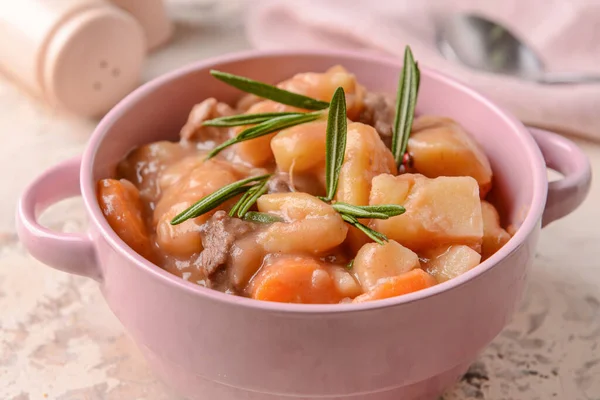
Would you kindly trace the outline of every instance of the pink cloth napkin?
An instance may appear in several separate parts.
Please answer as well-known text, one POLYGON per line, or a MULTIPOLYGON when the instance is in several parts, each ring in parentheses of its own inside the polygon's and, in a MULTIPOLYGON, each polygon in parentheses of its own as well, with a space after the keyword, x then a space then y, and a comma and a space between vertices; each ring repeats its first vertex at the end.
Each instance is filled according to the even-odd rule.
POLYGON ((381 52, 401 57, 406 44, 410 45, 419 62, 453 76, 480 91, 511 111, 528 124, 578 135, 600 141, 600 84, 570 85, 555 86, 543 85, 503 76, 477 72, 445 59, 440 55, 435 44, 435 20, 459 11, 473 11, 498 21, 529 42, 542 58, 548 71, 584 71, 600 73, 600 0, 507 0, 501 1, 461 0, 317 0, 253 0, 250 6, 246 26, 249 39, 255 47, 267 49, 288 48, 339 48, 381 52))

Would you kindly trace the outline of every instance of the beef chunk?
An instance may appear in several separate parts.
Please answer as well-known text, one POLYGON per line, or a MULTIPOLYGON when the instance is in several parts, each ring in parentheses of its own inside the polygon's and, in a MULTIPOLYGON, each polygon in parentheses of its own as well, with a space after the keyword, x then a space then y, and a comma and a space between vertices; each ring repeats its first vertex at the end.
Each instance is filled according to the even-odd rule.
POLYGON ((375 93, 368 92, 365 96, 364 101, 364 108, 359 117, 359 122, 371 125, 376 129, 384 143, 391 149, 392 130, 395 114, 395 97, 389 94, 375 93))
POLYGON ((190 141, 211 141, 216 143, 220 143, 227 139, 228 129, 206 126, 202 124, 208 120, 220 117, 231 116, 236 112, 227 104, 218 101, 214 98, 208 98, 200 103, 195 105, 189 115, 186 123, 181 130, 180 135, 183 140, 190 141))
POLYGON ((230 251, 232 246, 236 240, 254 230, 254 224, 237 218, 229 217, 226 212, 221 210, 216 212, 207 222, 202 228, 203 232, 202 239, 203 251, 200 253, 196 262, 197 267, 202 271, 207 278, 211 278, 218 270, 228 262, 230 251))

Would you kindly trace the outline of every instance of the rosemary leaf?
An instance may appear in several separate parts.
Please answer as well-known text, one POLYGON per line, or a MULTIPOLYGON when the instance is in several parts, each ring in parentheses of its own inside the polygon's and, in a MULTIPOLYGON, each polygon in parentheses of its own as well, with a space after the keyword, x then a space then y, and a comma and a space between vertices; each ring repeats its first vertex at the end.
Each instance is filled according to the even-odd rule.
POLYGON ((291 112, 273 112, 269 113, 265 113, 245 114, 235 115, 217 118, 206 121, 202 124, 205 126, 222 127, 231 127, 258 124, 269 120, 273 118, 284 116, 296 116, 303 115, 303 113, 291 112))
POLYGON ((403 214, 407 210, 403 206, 399 205, 389 204, 381 204, 383 205, 360 206, 363 210, 369 211, 386 214, 387 216, 391 217, 403 214))
POLYGON ((305 123, 314 121, 318 119, 322 116, 322 112, 313 112, 311 113, 301 113, 298 115, 293 115, 277 117, 268 120, 253 126, 243 131, 235 137, 228 140, 216 147, 208 154, 207 158, 212 158, 228 147, 235 144, 260 137, 287 128, 305 123))
POLYGON ((387 205, 365 206, 357 206, 341 202, 337 202, 331 206, 337 211, 341 213, 353 216, 357 218, 382 219, 387 219, 394 216, 399 215, 405 212, 404 207, 396 205, 387 205))
POLYGON ((417 94, 420 87, 420 70, 418 66, 418 62, 415 62, 416 72, 417 90, 417 94))
POLYGON ((231 217, 235 217, 237 212, 247 199, 251 196, 252 192, 252 191, 255 186, 251 186, 243 195, 234 205, 230 210, 228 215, 231 217))
POLYGON ((352 270, 354 263, 355 260, 353 259, 346 265, 346 269, 348 270, 352 270))
POLYGON ((245 214, 244 219, 245 220, 253 222, 268 224, 270 223, 281 222, 284 220, 277 216, 271 214, 251 211, 250 211, 245 214))
POLYGON ((418 90, 420 81, 420 71, 409 46, 406 46, 404 57, 404 63, 398 84, 398 88, 395 119, 394 122, 392 140, 392 151, 397 165, 401 165, 403 161, 403 157, 407 147, 414 117, 418 90))
POLYGON ((345 94, 342 87, 338 87, 335 92, 331 100, 327 123, 326 140, 326 169, 325 173, 326 183, 326 196, 325 201, 331 201, 334 197, 337 190, 340 171, 343 163, 346 147, 347 125, 345 94))
POLYGON ((359 222, 356 218, 350 215, 344 214, 340 214, 343 220, 347 222, 351 225, 362 231, 364 233, 370 238, 376 242, 381 245, 388 241, 387 236, 368 227, 359 222))
POLYGON ((268 174, 259 176, 247 178, 225 186, 214 192, 204 197, 182 212, 173 218, 170 225, 176 225, 186 221, 186 220, 197 217, 219 206, 228 200, 248 190, 253 186, 248 186, 246 185, 268 180, 271 175, 268 174))
POLYGON ((248 78, 235 75, 211 69, 210 74, 229 85, 251 94, 283 104, 299 108, 311 110, 321 110, 329 107, 329 103, 311 98, 306 96, 290 92, 262 82, 256 81, 248 78))
POLYGON ((258 198, 264 194, 267 190, 267 179, 261 183, 257 185, 255 185, 252 189, 248 191, 249 195, 247 199, 242 204, 237 212, 238 218, 243 218, 249 210, 256 202, 258 198))

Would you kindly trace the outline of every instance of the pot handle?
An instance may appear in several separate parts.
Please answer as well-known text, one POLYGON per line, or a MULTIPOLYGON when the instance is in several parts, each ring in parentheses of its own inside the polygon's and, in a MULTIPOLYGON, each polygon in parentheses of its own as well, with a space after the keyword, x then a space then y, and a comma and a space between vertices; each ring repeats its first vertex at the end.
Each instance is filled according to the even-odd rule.
POLYGON ((17 232, 22 243, 32 256, 51 267, 70 273, 89 277, 101 281, 101 272, 97 262, 95 247, 90 235, 86 233, 73 233, 55 232, 39 224, 37 217, 52 204, 64 199, 80 195, 79 172, 82 158, 77 157, 61 163, 43 173, 27 188, 19 200, 16 218, 17 232))
POLYGON ((560 135, 540 129, 530 127, 528 128, 539 147, 545 160, 547 166, 563 174, 564 178, 549 183, 547 200, 542 219, 542 227, 571 213, 581 204, 588 194, 591 183, 591 168, 588 158, 580 148, 570 140, 560 135))

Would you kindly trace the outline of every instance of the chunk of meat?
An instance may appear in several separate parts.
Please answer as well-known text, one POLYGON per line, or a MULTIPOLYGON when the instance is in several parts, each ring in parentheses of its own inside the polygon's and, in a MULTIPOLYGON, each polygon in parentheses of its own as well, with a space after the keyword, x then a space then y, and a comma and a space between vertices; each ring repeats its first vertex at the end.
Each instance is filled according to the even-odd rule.
POLYGON ((97 197, 99 205, 110 226, 121 239, 130 247, 139 254, 150 261, 154 261, 155 256, 147 229, 144 222, 144 208, 137 189, 133 184, 126 180, 102 179, 97 183, 97 197))
POLYGON ((358 118, 358 122, 364 123, 374 127, 387 147, 391 148, 394 121, 396 109, 395 102, 395 96, 382 93, 366 92, 364 99, 364 107, 358 118))
POLYGON ((437 283, 434 277, 430 275, 426 272, 420 269, 414 269, 401 275, 382 279, 369 291, 355 298, 353 302, 358 303, 394 297, 414 292, 433 286, 437 283))
POLYGON ((267 301, 291 303, 320 304, 337 303, 344 297, 338 290, 333 278, 326 268, 316 260, 310 257, 290 256, 276 257, 273 262, 263 266, 249 284, 247 291, 250 297, 254 299, 267 301))
POLYGON ((117 175, 131 182, 139 189, 141 198, 152 204, 157 200, 161 193, 158 177, 166 169, 177 160, 181 159, 195 151, 192 147, 177 143, 166 141, 161 141, 141 146, 129 153, 125 159, 120 162, 117 168, 117 175))
POLYGON ((487 156, 471 136, 456 122, 448 118, 429 116, 423 116, 416 119, 413 125, 408 145, 408 152, 412 155, 413 166, 416 171, 430 178, 435 178, 441 176, 469 176, 474 178, 479 184, 481 199, 485 198, 492 186, 492 170, 487 156))
POLYGON ((214 98, 208 98, 200 103, 195 105, 189 115, 186 123, 182 128, 180 133, 181 139, 186 140, 204 142, 211 148, 229 138, 228 128, 211 127, 202 125, 204 122, 211 119, 233 115, 235 114, 234 110, 226 103, 219 102, 214 98))
POLYGON ((322 73, 315 73, 313 72, 297 74, 291 78, 282 82, 276 86, 280 88, 320 100, 329 102, 338 87, 342 87, 345 93, 347 109, 347 115, 352 121, 357 118, 363 107, 363 100, 365 93, 364 87, 357 82, 355 75, 351 74, 343 67, 338 65, 333 67, 322 73))
POLYGON ((486 201, 482 201, 481 206, 482 206, 483 226, 483 238, 481 255, 483 260, 487 259, 503 246, 510 240, 511 236, 508 232, 501 227, 499 214, 493 205, 486 201))
POLYGON ((441 283, 458 276, 477 266, 481 260, 481 255, 471 248, 464 245, 452 245, 450 246, 444 246, 426 251, 420 254, 425 260, 424 265, 424 269, 430 274, 435 277, 438 282, 441 283))
POLYGON ((210 278, 219 268, 225 266, 229 259, 231 253, 231 249, 236 240, 246 235, 254 230, 254 225, 241 219, 229 217, 225 211, 221 210, 216 212, 202 227, 202 243, 203 249, 196 261, 197 267, 202 270, 205 275, 210 278))
POLYGON ((296 252, 320 254, 336 247, 344 241, 348 229, 341 217, 330 205, 306 193, 297 192, 293 193, 279 193, 263 195, 257 201, 258 211, 272 213, 283 218, 285 222, 278 222, 271 224, 262 232, 258 236, 258 242, 265 248, 268 253, 292 253, 296 252))
POLYGON ((418 174, 405 174, 395 177, 383 174, 374 178, 370 201, 370 205, 391 204, 403 205, 406 209, 406 213, 384 220, 371 220, 371 227, 416 252, 429 248, 452 244, 466 244, 478 251, 481 247, 483 232, 483 224, 478 184, 472 177, 442 177, 430 179, 418 174))
POLYGON ((394 241, 392 240, 382 245, 375 243, 371 243, 364 245, 356 255, 354 262, 353 270, 361 284, 362 288, 366 291, 373 289, 381 279, 397 276, 416 268, 420 268, 420 264, 418 256, 414 252, 394 241))

